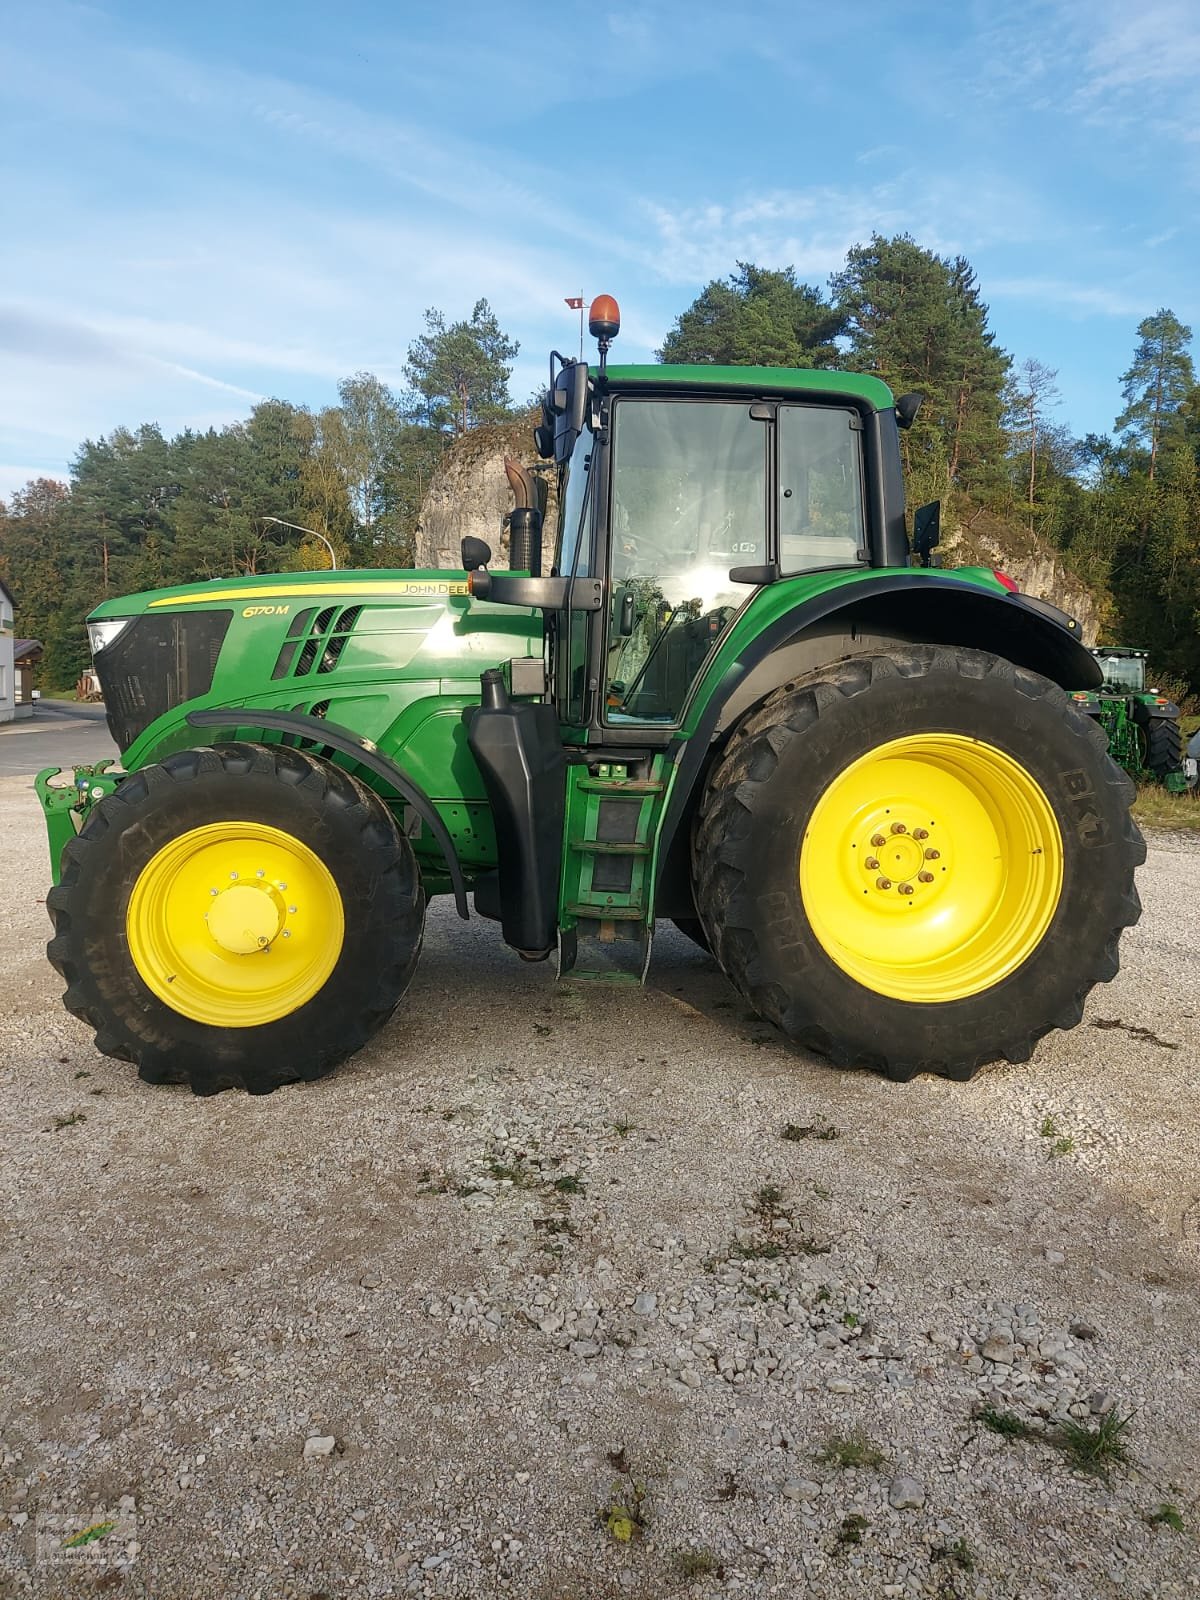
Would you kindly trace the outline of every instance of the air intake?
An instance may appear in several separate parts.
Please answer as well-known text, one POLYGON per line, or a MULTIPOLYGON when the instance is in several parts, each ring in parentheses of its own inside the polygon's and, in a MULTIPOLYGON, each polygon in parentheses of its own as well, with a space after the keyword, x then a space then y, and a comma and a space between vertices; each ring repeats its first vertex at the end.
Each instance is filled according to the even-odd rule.
POLYGON ((273 669, 272 678, 303 677, 314 673, 328 673, 335 669, 363 609, 360 604, 342 608, 327 606, 318 611, 312 607, 300 612, 294 620, 273 669))

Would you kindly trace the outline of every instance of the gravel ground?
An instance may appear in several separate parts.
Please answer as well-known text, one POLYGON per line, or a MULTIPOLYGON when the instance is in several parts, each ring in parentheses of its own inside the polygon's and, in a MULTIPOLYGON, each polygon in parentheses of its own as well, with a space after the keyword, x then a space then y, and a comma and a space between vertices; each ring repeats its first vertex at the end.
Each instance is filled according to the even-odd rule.
POLYGON ((489 925, 432 913, 424 958, 405 1008, 373 1046, 329 1080, 260 1099, 151 1088, 93 1050, 44 960, 46 851, 28 780, 0 779, 0 828, 11 908, 0 963, 0 1236, 6 1297, 0 1328, 0 1595, 201 1597, 520 1596, 524 1600, 681 1596, 1159 1597, 1200 1591, 1197 1306, 1200 1261, 1199 1088, 1195 1034, 1200 846, 1155 840, 1141 878, 1146 917, 1125 940, 1122 977, 1094 995, 1084 1027, 1044 1042, 1030 1066, 993 1068, 969 1085, 839 1074, 779 1044, 686 939, 664 932, 645 991, 566 986, 510 957, 489 925), (1128 1416, 1127 1459, 1102 1476, 1075 1468, 1060 1429, 1128 1416), (89 1523, 106 1532, 68 1554, 64 1539, 89 1523), (978 1416, 1010 1417, 1008 1438, 978 1416), (1152 1517, 1176 1507, 1184 1530, 1152 1517))

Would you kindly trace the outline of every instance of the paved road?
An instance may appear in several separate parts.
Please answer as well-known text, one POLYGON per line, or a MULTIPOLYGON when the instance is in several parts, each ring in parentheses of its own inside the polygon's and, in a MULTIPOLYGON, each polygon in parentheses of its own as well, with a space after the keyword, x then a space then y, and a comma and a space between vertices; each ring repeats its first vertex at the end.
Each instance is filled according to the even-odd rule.
POLYGON ((45 767, 57 765, 64 767, 117 757, 117 751, 108 730, 103 706, 44 699, 39 702, 32 718, 0 725, 0 777, 32 776, 45 767))

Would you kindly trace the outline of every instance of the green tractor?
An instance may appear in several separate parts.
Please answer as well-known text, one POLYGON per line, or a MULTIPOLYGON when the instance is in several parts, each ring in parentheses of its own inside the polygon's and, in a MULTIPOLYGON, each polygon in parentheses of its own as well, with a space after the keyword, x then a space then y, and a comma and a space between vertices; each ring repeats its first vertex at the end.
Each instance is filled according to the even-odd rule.
POLYGON ((920 404, 867 375, 723 366, 607 366, 617 307, 605 296, 590 308, 599 368, 554 354, 534 447, 556 476, 552 564, 543 576, 541 515, 532 475, 515 466, 507 567, 478 539, 464 539, 461 570, 323 571, 237 577, 105 601, 88 619, 94 662, 124 769, 39 775, 55 873, 49 958, 66 981, 65 1005, 94 1029, 98 1048, 155 1081, 262 1092, 329 1072, 385 1024, 413 977, 431 896, 498 923, 503 941, 528 962, 554 956, 561 978, 642 981, 657 928, 671 921, 699 942, 749 1004, 800 1046, 904 1080, 923 1070, 963 1079, 989 1060, 1025 1061, 1046 1031, 1077 1025, 1088 990, 1116 975, 1120 932, 1140 915, 1133 877, 1145 849, 1128 812, 1133 785, 1109 758, 1101 731, 1064 690, 1101 683, 1074 621, 991 569, 936 570, 937 506, 921 508, 907 536, 898 432, 920 404))
POLYGON ((1100 687, 1074 693, 1074 699, 1086 713, 1096 718, 1105 733, 1111 758, 1134 777, 1154 780, 1173 792, 1184 792, 1188 786, 1184 763, 1184 744, 1178 706, 1146 684, 1148 651, 1132 647, 1104 646, 1092 650, 1104 677, 1100 687))

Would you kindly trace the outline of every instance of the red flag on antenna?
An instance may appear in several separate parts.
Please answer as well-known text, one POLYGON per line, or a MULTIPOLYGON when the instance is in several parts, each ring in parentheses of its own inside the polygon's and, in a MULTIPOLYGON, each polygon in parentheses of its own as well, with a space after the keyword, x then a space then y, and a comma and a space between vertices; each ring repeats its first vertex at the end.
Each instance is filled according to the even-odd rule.
POLYGON ((581 310, 584 305, 584 301, 582 297, 567 297, 564 302, 570 309, 577 310, 581 310))

